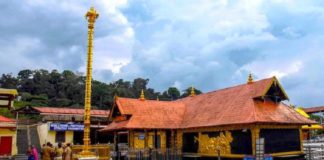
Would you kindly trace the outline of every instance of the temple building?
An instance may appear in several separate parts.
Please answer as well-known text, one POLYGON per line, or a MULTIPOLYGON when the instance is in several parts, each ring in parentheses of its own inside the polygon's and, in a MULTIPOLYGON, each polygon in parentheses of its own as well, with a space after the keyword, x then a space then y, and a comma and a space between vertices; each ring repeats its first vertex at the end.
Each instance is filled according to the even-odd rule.
POLYGON ((16 154, 17 153, 16 138, 16 121, 14 120, 0 115, 0 159, 4 157, 2 156, 9 157, 16 154))
MULTIPOLYGON (((18 136, 23 138, 19 140, 24 142, 24 139, 31 139, 31 142, 27 142, 24 144, 32 144, 38 146, 40 146, 49 142, 55 145, 59 143, 83 144, 83 137, 84 125, 83 123, 84 109, 57 107, 38 107, 26 106, 12 111, 16 113, 19 118, 18 131, 18 136), (28 115, 33 118, 26 118, 21 115, 28 115)), ((91 144, 102 143, 106 143, 100 136, 97 131, 103 128, 107 125, 108 120, 109 110, 97 110, 93 109, 95 110, 91 110, 91 117, 90 134, 91 144)), ((18 145, 18 148, 24 148, 25 146, 18 145)))
POLYGON ((302 137, 302 126, 317 123, 299 114, 295 109, 282 102, 288 100, 288 96, 276 77, 253 81, 251 74, 247 83, 202 94, 196 95, 192 91, 191 96, 174 101, 146 100, 143 93, 139 99, 116 97, 114 105, 109 116, 110 124, 101 131, 107 134, 115 134, 115 144, 124 143, 130 148, 138 149, 151 148, 159 148, 162 150, 168 148, 181 150, 183 157, 203 157, 200 159, 205 159, 219 155, 224 158, 233 159, 241 159, 247 155, 255 156, 258 142, 263 139, 264 153, 276 157, 288 156, 297 158, 303 156, 302 137))
MULTIPOLYGON (((17 154, 17 146, 16 125, 16 121, 12 119, 0 115, 0 159, 10 157, 16 154, 17 154)), ((13 101, 18 94, 17 90, 13 89, 8 89, 0 88, 0 108, 4 108, 4 110, 9 110, 13 108, 13 101)))

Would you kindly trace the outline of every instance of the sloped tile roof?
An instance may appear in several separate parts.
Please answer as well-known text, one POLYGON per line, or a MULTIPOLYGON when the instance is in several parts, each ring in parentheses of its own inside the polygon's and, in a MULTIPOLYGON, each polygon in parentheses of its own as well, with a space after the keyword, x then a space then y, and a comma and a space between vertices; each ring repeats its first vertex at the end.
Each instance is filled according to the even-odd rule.
POLYGON ((211 92, 192 97, 188 97, 174 101, 156 101, 148 100, 142 101, 137 99, 123 98, 119 98, 115 101, 122 115, 131 115, 131 117, 128 121, 120 122, 114 122, 108 125, 103 131, 108 130, 131 128, 183 128, 190 128, 214 126, 241 124, 268 123, 277 124, 313 124, 314 122, 302 116, 290 107, 282 103, 277 103, 267 100, 257 100, 256 97, 262 97, 276 78, 268 78, 248 84, 244 84, 211 92))
POLYGON ((13 119, 8 118, 0 115, 0 129, 6 128, 4 129, 16 128, 16 121, 13 119))
POLYGON ((15 120, 5 117, 0 115, 0 122, 17 122, 15 120))
POLYGON ((317 106, 319 107, 315 107, 303 108, 304 111, 309 114, 314 113, 320 112, 324 112, 324 106, 317 106))
POLYGON ((123 98, 118 98, 117 102, 121 113, 123 114, 132 115, 126 124, 119 122, 119 126, 130 128, 161 128, 159 129, 166 128, 179 128, 182 122, 183 116, 184 116, 185 108, 184 104, 173 101, 172 102, 162 101, 147 100, 143 101, 137 99, 123 98))
MULTIPOLYGON (((67 108, 49 107, 32 107, 35 109, 41 113, 39 114, 60 114, 79 115, 83 115, 84 113, 84 109, 67 108)), ((110 111, 108 110, 91 110, 91 116, 97 116, 104 117, 108 117, 110 111)))

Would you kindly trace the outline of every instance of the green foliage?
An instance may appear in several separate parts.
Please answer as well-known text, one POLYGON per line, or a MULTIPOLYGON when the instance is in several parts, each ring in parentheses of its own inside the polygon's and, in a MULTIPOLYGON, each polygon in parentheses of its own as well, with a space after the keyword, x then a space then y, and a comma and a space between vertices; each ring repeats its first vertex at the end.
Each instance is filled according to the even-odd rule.
POLYGON ((14 114, 11 113, 9 109, 8 111, 8 108, 0 108, 0 115, 2 115, 9 118, 14 118, 14 114))
MULTIPOLYGON (((181 98, 188 97, 191 93, 191 87, 188 87, 188 88, 184 90, 183 95, 182 93, 181 98)), ((199 90, 195 88, 194 88, 196 96, 197 95, 198 95, 202 93, 203 92, 199 90)))
MULTIPOLYGON (((85 82, 85 78, 82 74, 73 72, 68 70, 65 70, 61 73, 57 70, 48 71, 43 69, 37 70, 31 70, 27 69, 25 70, 21 70, 16 77, 11 74, 3 74, 0 78, 0 87, 7 88, 13 88, 18 90, 21 101, 17 101, 13 104, 18 108, 28 105, 33 106, 42 106, 65 107, 69 106, 78 108, 79 107, 83 107, 84 102, 85 82)), ((112 82, 106 83, 95 80, 92 81, 92 104, 93 108, 104 109, 109 109, 113 102, 115 94, 121 97, 134 98, 139 98, 141 90, 143 89, 145 94, 145 99, 157 99, 169 101, 185 97, 190 95, 190 87, 181 94, 179 90, 175 87, 170 87, 165 91, 161 93, 147 87, 150 79, 137 78, 132 81, 125 81, 122 79, 112 82)), ((200 94, 202 92, 196 89, 196 94, 200 94)))
POLYGON ((312 114, 310 114, 310 119, 314 120, 318 122, 322 121, 321 120, 321 118, 324 118, 318 115, 312 114))

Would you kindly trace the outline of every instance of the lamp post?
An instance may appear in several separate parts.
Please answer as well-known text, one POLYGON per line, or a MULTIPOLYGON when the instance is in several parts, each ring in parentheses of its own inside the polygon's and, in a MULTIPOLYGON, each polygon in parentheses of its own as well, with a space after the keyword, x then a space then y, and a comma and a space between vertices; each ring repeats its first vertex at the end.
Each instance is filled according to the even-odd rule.
POLYGON ((80 153, 81 157, 94 157, 95 155, 94 153, 90 151, 90 120, 91 100, 91 90, 92 72, 92 68, 93 48, 93 38, 94 26, 95 22, 99 15, 96 10, 92 7, 91 7, 89 11, 86 13, 85 18, 87 19, 88 23, 88 40, 87 61, 86 82, 85 92, 85 96, 84 115, 84 136, 83 141, 84 143, 82 152, 80 153))

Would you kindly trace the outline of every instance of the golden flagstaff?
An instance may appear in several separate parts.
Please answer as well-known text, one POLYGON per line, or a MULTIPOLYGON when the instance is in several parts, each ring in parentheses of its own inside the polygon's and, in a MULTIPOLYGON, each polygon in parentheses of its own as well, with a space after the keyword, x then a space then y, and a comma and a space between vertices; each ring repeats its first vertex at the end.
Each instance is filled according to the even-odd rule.
POLYGON ((89 149, 90 149, 90 120, 91 100, 91 91, 92 71, 92 67, 93 47, 93 40, 94 26, 95 22, 99 15, 96 10, 92 7, 91 7, 89 11, 86 13, 85 17, 88 21, 88 42, 87 63, 86 83, 85 94, 85 101, 84 122, 84 135, 83 142, 84 140, 83 150, 80 154, 83 156, 94 156, 94 152, 93 154, 89 149))

